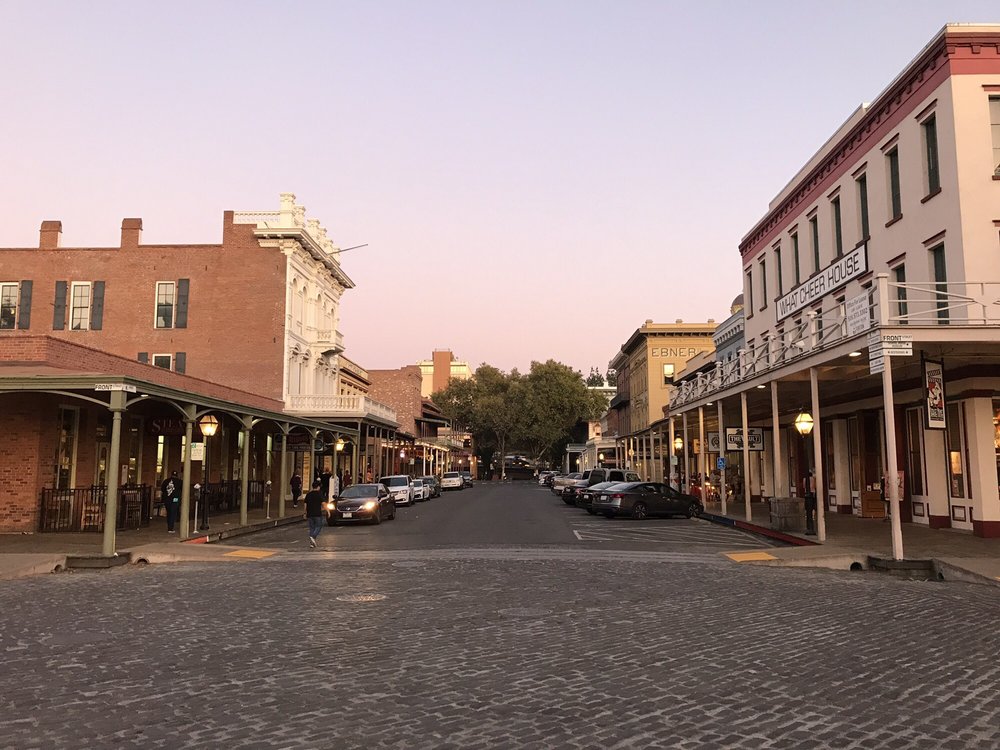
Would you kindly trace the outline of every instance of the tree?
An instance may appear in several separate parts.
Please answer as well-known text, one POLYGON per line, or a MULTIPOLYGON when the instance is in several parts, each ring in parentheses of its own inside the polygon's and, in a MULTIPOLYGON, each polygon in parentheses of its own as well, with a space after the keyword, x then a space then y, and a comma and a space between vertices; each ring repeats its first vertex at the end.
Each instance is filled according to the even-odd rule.
POLYGON ((588 387, 603 387, 605 384, 605 377, 602 375, 597 367, 592 367, 588 376, 585 382, 588 387))
POLYGON ((609 368, 606 374, 606 381, 608 386, 613 387, 617 387, 617 371, 609 368))

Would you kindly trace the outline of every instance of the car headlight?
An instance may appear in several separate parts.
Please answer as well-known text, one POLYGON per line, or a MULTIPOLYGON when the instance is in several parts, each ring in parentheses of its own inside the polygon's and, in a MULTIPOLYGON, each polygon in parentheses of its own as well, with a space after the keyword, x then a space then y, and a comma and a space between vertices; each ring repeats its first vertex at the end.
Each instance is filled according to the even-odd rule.
POLYGON ((378 504, 374 501, 368 501, 363 505, 364 509, 369 510, 373 510, 377 505, 378 504))
POLYGON ((335 501, 331 501, 326 504, 327 509, 330 510, 335 510, 336 508, 336 503, 335 501))

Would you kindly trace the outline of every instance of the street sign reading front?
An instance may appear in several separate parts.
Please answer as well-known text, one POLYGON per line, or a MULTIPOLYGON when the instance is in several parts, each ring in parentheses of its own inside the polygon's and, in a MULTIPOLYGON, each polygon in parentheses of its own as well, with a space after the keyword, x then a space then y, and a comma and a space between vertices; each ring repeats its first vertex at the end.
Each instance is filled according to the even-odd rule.
POLYGON ((94 385, 94 390, 98 392, 123 392, 136 393, 136 386, 128 384, 116 383, 100 383, 94 385))

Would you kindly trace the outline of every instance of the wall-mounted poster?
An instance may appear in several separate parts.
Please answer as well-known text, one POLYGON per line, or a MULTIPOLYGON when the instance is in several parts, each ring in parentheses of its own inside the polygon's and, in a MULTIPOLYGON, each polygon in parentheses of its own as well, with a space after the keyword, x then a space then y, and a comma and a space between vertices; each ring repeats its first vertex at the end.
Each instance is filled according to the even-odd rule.
POLYGON ((946 429, 945 398, 943 367, 943 362, 926 359, 923 362, 923 376, 925 395, 926 429, 946 429))

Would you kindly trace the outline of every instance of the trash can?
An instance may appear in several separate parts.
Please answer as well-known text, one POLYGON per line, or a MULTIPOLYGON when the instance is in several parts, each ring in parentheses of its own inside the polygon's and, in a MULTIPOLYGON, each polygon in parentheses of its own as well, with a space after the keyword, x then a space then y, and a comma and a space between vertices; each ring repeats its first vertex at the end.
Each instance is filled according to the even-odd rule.
POLYGON ((802 532, 806 531, 806 519, 804 499, 800 498, 770 498, 770 524, 772 529, 777 531, 802 532))

